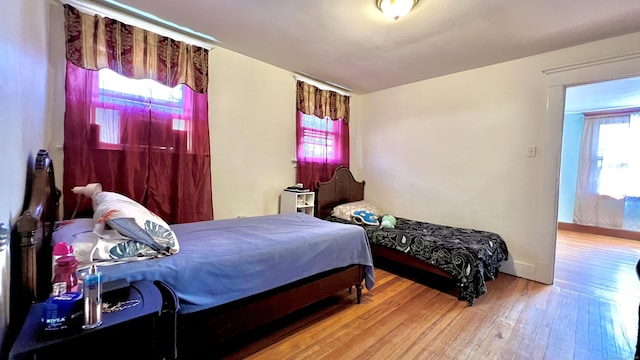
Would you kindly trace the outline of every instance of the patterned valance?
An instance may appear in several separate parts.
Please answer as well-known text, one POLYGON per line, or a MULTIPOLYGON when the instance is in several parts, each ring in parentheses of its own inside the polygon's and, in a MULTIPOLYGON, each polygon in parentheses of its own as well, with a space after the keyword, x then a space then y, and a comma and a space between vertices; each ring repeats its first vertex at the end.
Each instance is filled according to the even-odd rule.
POLYGON ((65 3, 66 54, 67 60, 79 67, 91 70, 107 68, 127 77, 138 79, 152 79, 170 87, 174 87, 179 84, 185 84, 200 93, 206 93, 208 85, 208 50, 197 46, 191 45, 133 26, 109 18, 83 13, 65 3))
POLYGON ((349 123, 349 96, 342 95, 334 91, 320 89, 303 81, 297 80, 297 110, 309 115, 314 115, 320 118, 330 117, 333 120, 342 119, 345 123, 349 123))

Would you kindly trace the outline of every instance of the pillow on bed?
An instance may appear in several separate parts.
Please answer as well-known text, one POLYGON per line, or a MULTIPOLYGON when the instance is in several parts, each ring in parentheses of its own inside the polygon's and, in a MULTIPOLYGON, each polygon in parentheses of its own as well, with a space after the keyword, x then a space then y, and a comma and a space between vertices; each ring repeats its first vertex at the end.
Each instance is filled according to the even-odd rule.
POLYGON ((159 217, 135 201, 123 195, 111 192, 99 192, 92 196, 94 212, 94 219, 95 226, 93 231, 100 239, 93 259, 117 259, 144 256, 162 256, 176 254, 179 250, 179 245, 176 236, 167 223, 159 217))
POLYGON ((352 202, 339 205, 335 207, 332 211, 331 215, 348 221, 352 220, 351 215, 356 211, 362 210, 372 212, 376 217, 380 217, 383 213, 383 212, 373 205, 363 200, 360 201, 352 202))

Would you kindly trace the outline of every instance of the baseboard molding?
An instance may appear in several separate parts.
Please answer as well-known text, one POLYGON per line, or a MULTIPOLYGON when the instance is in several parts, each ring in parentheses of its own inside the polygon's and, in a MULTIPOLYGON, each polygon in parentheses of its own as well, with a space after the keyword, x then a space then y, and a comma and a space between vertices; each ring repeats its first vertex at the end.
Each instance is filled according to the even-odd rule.
POLYGON ((558 230, 574 231, 593 234, 598 235, 608 236, 627 239, 636 240, 640 241, 640 232, 618 229, 613 229, 572 223, 558 222, 558 230))

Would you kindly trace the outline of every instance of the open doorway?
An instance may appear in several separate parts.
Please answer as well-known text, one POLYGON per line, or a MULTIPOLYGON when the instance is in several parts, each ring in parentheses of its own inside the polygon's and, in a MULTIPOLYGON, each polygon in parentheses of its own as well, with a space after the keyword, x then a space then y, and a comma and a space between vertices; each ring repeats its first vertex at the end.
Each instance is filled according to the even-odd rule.
POLYGON ((625 230, 621 232, 612 231, 610 235, 635 238, 633 234, 626 234, 626 231, 640 232, 640 77, 627 78, 567 87, 566 91, 562 143, 559 192, 558 197, 558 222, 560 228, 593 231, 606 234, 606 229, 617 230, 625 230))
MULTIPOLYGON (((635 266, 640 254, 640 216, 640 76, 566 87, 563 122, 557 210, 558 229, 556 237, 554 285, 562 291, 567 291, 577 296, 583 304, 594 304, 595 309, 608 308, 612 309, 610 316, 601 318, 601 329, 616 329, 610 340, 614 347, 630 355, 634 352, 636 344, 638 303, 640 296, 635 266)), ((580 317, 585 318, 593 316, 590 311, 579 311, 580 317)))

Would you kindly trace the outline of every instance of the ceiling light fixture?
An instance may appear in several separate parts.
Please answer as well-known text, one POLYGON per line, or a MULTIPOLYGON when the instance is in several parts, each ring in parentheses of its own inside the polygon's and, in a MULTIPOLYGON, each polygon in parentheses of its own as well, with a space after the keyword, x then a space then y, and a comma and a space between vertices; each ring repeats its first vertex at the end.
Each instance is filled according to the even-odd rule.
POLYGON ((418 2, 420 0, 376 0, 376 4, 379 9, 387 16, 396 20, 403 16, 407 15, 418 2))

